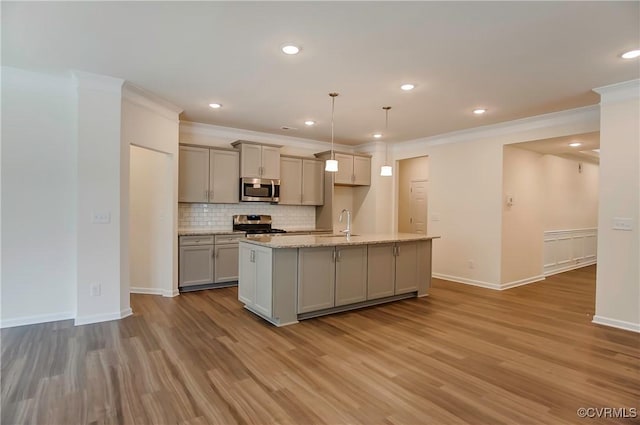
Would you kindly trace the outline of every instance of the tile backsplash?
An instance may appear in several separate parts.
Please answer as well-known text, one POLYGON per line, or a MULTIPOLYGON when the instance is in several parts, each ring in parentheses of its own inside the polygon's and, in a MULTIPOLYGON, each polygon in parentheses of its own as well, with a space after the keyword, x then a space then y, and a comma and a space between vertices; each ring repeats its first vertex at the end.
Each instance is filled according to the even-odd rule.
POLYGON ((236 214, 267 214, 272 216, 273 228, 288 228, 311 229, 315 228, 315 206, 276 205, 263 203, 219 204, 200 204, 178 203, 178 228, 205 228, 213 230, 230 230, 232 226, 232 216, 236 214))

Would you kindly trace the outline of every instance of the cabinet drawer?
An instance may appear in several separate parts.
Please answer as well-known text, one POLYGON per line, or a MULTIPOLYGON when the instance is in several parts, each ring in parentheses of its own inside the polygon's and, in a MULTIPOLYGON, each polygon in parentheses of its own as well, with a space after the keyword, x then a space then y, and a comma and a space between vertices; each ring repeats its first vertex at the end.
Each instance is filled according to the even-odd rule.
POLYGON ((214 235, 203 235, 199 236, 181 236, 179 240, 180 247, 181 246, 206 245, 214 245, 214 235))
POLYGON ((221 244, 237 244, 240 239, 244 239, 245 235, 242 233, 243 234, 221 235, 215 235, 215 243, 216 245, 221 244))

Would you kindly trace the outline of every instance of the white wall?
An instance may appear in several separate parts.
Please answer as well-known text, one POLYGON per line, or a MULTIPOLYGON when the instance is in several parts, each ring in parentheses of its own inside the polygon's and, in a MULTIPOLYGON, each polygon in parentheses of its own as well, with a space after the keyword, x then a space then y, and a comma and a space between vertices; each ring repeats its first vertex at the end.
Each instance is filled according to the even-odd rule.
MULTIPOLYGON (((121 280, 131 280, 130 286, 131 292, 152 293, 175 297, 178 293, 178 253, 177 238, 178 216, 178 142, 179 126, 178 115, 181 109, 128 83, 124 86, 122 102, 122 140, 128 157, 123 159, 123 166, 127 164, 127 176, 122 177, 121 195, 123 202, 123 219, 128 224, 121 237, 127 241, 129 251, 122 250, 122 263, 128 264, 128 275, 121 280)), ((128 298, 129 294, 123 291, 122 295, 128 298)))
POLYGON ((598 264, 596 288, 596 313, 593 322, 640 332, 640 234, 639 230, 640 218, 640 79, 629 82, 597 89, 601 96, 600 159, 600 179, 598 225, 598 264), (618 217, 631 220, 631 231, 613 229, 613 220, 618 217))
POLYGON ((544 279, 542 267, 543 263, 543 212, 546 208, 544 201, 546 189, 544 185, 546 181, 542 154, 508 146, 504 146, 503 157, 502 226, 502 262, 501 283, 503 288, 544 279), (513 204, 508 206, 506 199, 508 195, 513 197, 513 204))
POLYGON ((75 311, 76 259, 76 165, 75 89, 69 78, 34 73, 4 66, 2 72, 2 234, 2 275, 1 294, 2 302, 1 327, 73 318, 75 311))
MULTIPOLYGON (((394 160, 429 155, 429 234, 442 237, 434 241, 433 258, 434 275, 456 281, 497 289, 501 288, 502 216, 502 145, 599 130, 598 108, 587 107, 478 128, 407 142, 394 146, 393 152, 394 160), (469 268, 469 260, 473 260, 474 268, 469 268)), ((386 201, 393 204, 397 215, 397 201, 390 197, 386 201)))
POLYGON ((598 204, 598 183, 599 165, 582 161, 582 172, 578 172, 579 161, 573 160, 552 155, 543 155, 542 160, 542 177, 544 181, 544 199, 543 218, 545 231, 557 230, 597 228, 598 204))

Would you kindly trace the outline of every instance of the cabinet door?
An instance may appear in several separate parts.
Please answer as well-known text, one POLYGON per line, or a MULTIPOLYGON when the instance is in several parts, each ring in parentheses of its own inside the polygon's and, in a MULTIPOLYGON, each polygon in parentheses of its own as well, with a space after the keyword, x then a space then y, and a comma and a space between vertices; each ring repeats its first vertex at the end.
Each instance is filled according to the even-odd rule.
POLYGON ((395 283, 395 294, 400 294, 410 292, 417 291, 418 287, 418 267, 417 246, 417 242, 396 243, 396 260, 395 283))
POLYGON ((213 283, 214 281, 214 262, 213 253, 214 255, 213 245, 198 245, 194 246, 186 246, 180 247, 179 282, 179 287, 185 287, 213 283))
POLYGON ((302 162, 302 205, 324 205, 324 163, 320 161, 303 159, 302 162))
POLYGON ((255 302, 256 278, 257 275, 255 259, 255 251, 250 247, 245 244, 241 244, 239 248, 238 288, 238 299, 246 305, 253 306, 255 302))
POLYGON ((390 296, 394 295, 394 285, 396 264, 394 254, 394 244, 376 244, 368 246, 368 250, 367 273, 368 279, 367 298, 368 300, 390 296))
POLYGON ((334 156, 338 163, 338 170, 335 176, 334 184, 352 184, 353 180, 353 156, 344 154, 335 153, 334 156))
POLYGON ((241 177, 261 178, 260 173, 262 169, 262 150, 260 145, 246 144, 241 144, 240 165, 240 173, 241 177))
POLYGON ((298 313, 304 313, 334 307, 335 275, 334 247, 320 247, 316 248, 300 248, 298 254, 298 313))
POLYGON ((371 160, 369 157, 353 156, 353 163, 354 175, 353 184, 358 185, 364 185, 369 186, 371 183, 371 160))
POLYGON ((179 146, 179 202, 195 202, 204 203, 208 202, 209 180, 209 149, 184 146, 179 146))
POLYGON ((254 309, 266 316, 271 317, 273 309, 272 308, 272 278, 273 274, 272 265, 272 250, 267 248, 261 250, 258 246, 255 250, 254 258, 256 266, 256 283, 254 309))
POLYGON ((351 304, 367 300, 367 245, 360 245, 358 246, 352 246, 336 247, 336 266, 335 289, 335 306, 351 304))
POLYGON ((262 146, 262 173, 261 178, 268 179, 280 179, 280 149, 276 147, 266 146, 262 146))
POLYGON ((281 165, 281 173, 280 196, 279 204, 300 205, 302 201, 303 179, 303 161, 298 158, 281 157, 280 161, 281 165))
POLYGON ((210 150, 210 162, 209 203, 239 203, 239 153, 232 151, 224 151, 210 150))
POLYGON ((226 245, 215 245, 215 283, 234 281, 238 280, 238 264, 239 266, 238 257, 238 244, 228 244, 226 245))

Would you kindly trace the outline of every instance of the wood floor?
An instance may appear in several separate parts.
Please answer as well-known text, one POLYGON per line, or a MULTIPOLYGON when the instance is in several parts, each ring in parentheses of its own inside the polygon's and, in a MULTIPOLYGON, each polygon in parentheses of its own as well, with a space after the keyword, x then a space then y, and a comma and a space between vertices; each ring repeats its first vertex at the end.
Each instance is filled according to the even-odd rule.
POLYGON ((639 419, 578 418, 577 408, 640 408, 640 334, 593 325, 595 266, 554 276, 542 282, 499 292, 435 279, 431 296, 302 322, 285 328, 275 328, 240 307, 235 287, 186 294, 173 298, 145 295, 132 295, 134 315, 124 320, 76 327, 67 321, 2 330, 1 384, 2 424, 361 424, 567 424, 640 423, 639 419))

